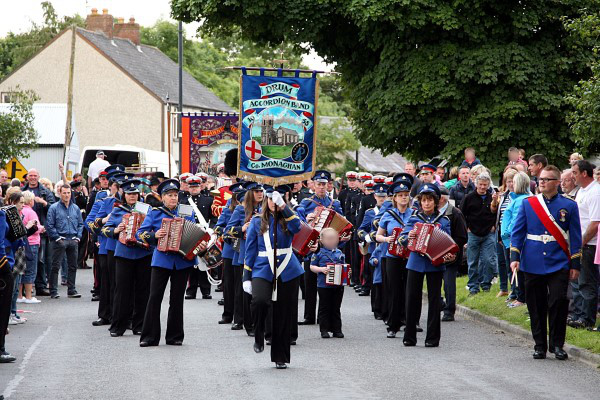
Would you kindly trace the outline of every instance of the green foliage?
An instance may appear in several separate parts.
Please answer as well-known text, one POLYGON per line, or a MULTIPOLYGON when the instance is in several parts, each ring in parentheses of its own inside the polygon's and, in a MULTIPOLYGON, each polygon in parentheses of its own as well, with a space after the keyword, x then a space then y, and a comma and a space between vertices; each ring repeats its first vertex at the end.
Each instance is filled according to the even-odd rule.
POLYGON ((8 33, 5 38, 0 38, 0 80, 31 57, 60 32, 66 28, 74 24, 83 28, 86 22, 78 15, 59 18, 56 13, 54 8, 51 3, 46 1, 41 3, 43 11, 44 21, 42 25, 33 24, 29 31, 21 34, 8 33))
POLYGON ((573 93, 566 98, 575 110, 568 115, 568 120, 571 125, 574 140, 579 151, 586 155, 593 155, 600 152, 600 46, 598 40, 600 36, 600 13, 590 14, 586 14, 579 18, 565 21, 566 28, 576 39, 576 46, 586 49, 591 49, 590 63, 592 71, 592 75, 589 79, 580 81, 573 93))
POLYGON ((348 158, 346 152, 348 150, 356 151, 360 146, 360 144, 354 135, 346 118, 336 118, 327 123, 320 121, 317 128, 317 168, 326 169, 333 167, 335 172, 346 171, 346 161, 348 158))
POLYGON ((0 113, 0 140, 3 144, 0 148, 0 165, 3 165, 13 157, 18 157, 26 156, 32 148, 37 147, 37 133, 34 128, 34 117, 32 109, 33 104, 38 98, 32 90, 22 91, 18 87, 10 91, 11 101, 10 112, 6 113, 0 113))
POLYGON ((246 38, 260 43, 275 42, 307 43, 328 62, 336 62, 352 107, 351 116, 362 144, 380 149, 386 154, 398 152, 412 159, 426 159, 440 154, 458 162, 465 147, 474 146, 485 165, 497 171, 506 163, 506 149, 511 146, 524 147, 528 154, 543 152, 553 163, 563 159, 575 146, 566 119, 570 107, 565 98, 578 81, 589 77, 590 50, 573 44, 574 40, 564 26, 561 18, 573 19, 581 16, 584 6, 594 13, 600 9, 598 1, 586 0, 527 1, 526 7, 522 2, 456 0, 452 2, 437 0, 408 1, 402 0, 308 0, 301 3, 278 0, 171 0, 172 17, 186 21, 202 20, 201 32, 218 36, 231 30, 241 30, 246 38))

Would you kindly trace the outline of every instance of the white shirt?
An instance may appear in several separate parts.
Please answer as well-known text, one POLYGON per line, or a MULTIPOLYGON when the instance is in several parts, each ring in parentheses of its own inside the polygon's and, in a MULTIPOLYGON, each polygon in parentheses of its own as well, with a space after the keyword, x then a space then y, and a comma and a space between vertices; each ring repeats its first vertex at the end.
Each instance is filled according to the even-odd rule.
POLYGON ((111 164, 107 161, 101 158, 97 158, 91 163, 90 163, 88 171, 88 175, 92 180, 92 181, 98 177, 100 172, 110 165, 111 164))
MULTIPOLYGON (((578 204, 580 217, 580 222, 582 230, 582 237, 586 231, 591 222, 600 221, 600 184, 595 180, 585 188, 581 187, 577 193, 576 200, 578 204)), ((587 243, 582 243, 585 245, 589 243, 595 246, 597 239, 597 234, 587 243)))

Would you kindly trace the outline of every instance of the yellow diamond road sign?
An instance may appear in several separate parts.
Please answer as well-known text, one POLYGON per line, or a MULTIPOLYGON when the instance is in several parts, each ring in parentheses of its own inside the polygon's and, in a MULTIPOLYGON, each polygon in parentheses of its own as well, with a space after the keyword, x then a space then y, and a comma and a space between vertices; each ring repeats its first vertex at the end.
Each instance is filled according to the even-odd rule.
POLYGON ((4 167, 7 172, 10 179, 16 178, 20 180, 23 180, 28 171, 17 158, 12 158, 4 167))

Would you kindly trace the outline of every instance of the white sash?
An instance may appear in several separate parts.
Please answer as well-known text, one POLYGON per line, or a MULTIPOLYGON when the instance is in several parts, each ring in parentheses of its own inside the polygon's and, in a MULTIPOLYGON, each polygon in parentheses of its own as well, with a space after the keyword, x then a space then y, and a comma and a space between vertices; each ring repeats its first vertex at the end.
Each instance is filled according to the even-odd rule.
POLYGON ((535 196, 538 198, 539 202, 548 216, 549 218, 552 222, 559 230, 563 236, 566 240, 568 244, 570 244, 569 237, 569 236, 561 227, 556 221, 551 213, 547 207, 544 198, 542 194, 539 194, 535 196))
MULTIPOLYGON (((280 276, 287 266, 290 260, 293 253, 290 248, 284 249, 277 249, 279 254, 285 254, 285 256, 281 263, 277 268, 276 272, 274 270, 274 258, 273 249, 271 244, 269 230, 268 230, 263 233, 263 238, 265 246, 266 256, 268 260, 271 270, 274 275, 276 274, 276 279, 280 276)), ((277 301, 277 284, 272 296, 272 301, 277 301)), ((262 256, 261 252, 259 252, 259 256, 262 256)))
MULTIPOLYGON (((211 239, 207 245, 207 248, 213 245, 216 241, 217 237, 212 230, 195 203, 192 199, 192 195, 188 197, 188 202, 192 208, 195 214, 197 220, 202 228, 211 235, 211 239)), ((210 276, 208 271, 208 267, 205 262, 201 257, 197 257, 198 263, 197 267, 200 271, 204 271, 210 276)))

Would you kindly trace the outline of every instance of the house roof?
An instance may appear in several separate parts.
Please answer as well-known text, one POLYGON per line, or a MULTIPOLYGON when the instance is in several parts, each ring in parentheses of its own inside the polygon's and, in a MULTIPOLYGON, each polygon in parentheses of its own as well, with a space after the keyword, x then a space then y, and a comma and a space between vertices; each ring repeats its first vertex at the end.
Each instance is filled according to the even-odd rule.
MULTIPOLYGON (((65 142, 65 129, 67 117, 67 105, 63 103, 49 104, 51 103, 34 103, 32 109, 34 120, 34 127, 38 135, 37 145, 59 145, 63 146, 65 142)), ((74 133, 71 144, 73 146, 78 146, 76 131, 75 116, 72 117, 72 131, 74 133)), ((7 103, 0 103, 0 113, 7 113, 11 111, 10 108, 11 104, 7 103)))
MULTIPOLYGON (((145 45, 137 46, 127 39, 115 38, 111 39, 100 32, 93 32, 80 28, 76 28, 79 34, 148 90, 163 101, 167 101, 166 97, 169 96, 169 103, 176 104, 179 96, 178 83, 178 64, 174 62, 157 48, 145 45)), ((184 70, 183 75, 183 106, 198 108, 211 111, 234 112, 231 107, 184 70)))
MULTIPOLYGON (((372 173, 404 172, 404 165, 408 162, 402 155, 395 153, 384 157, 379 150, 372 150, 362 146, 359 150, 359 158, 358 162, 360 169, 372 173)), ((348 157, 354 159, 356 155, 354 151, 347 151, 348 157)))

